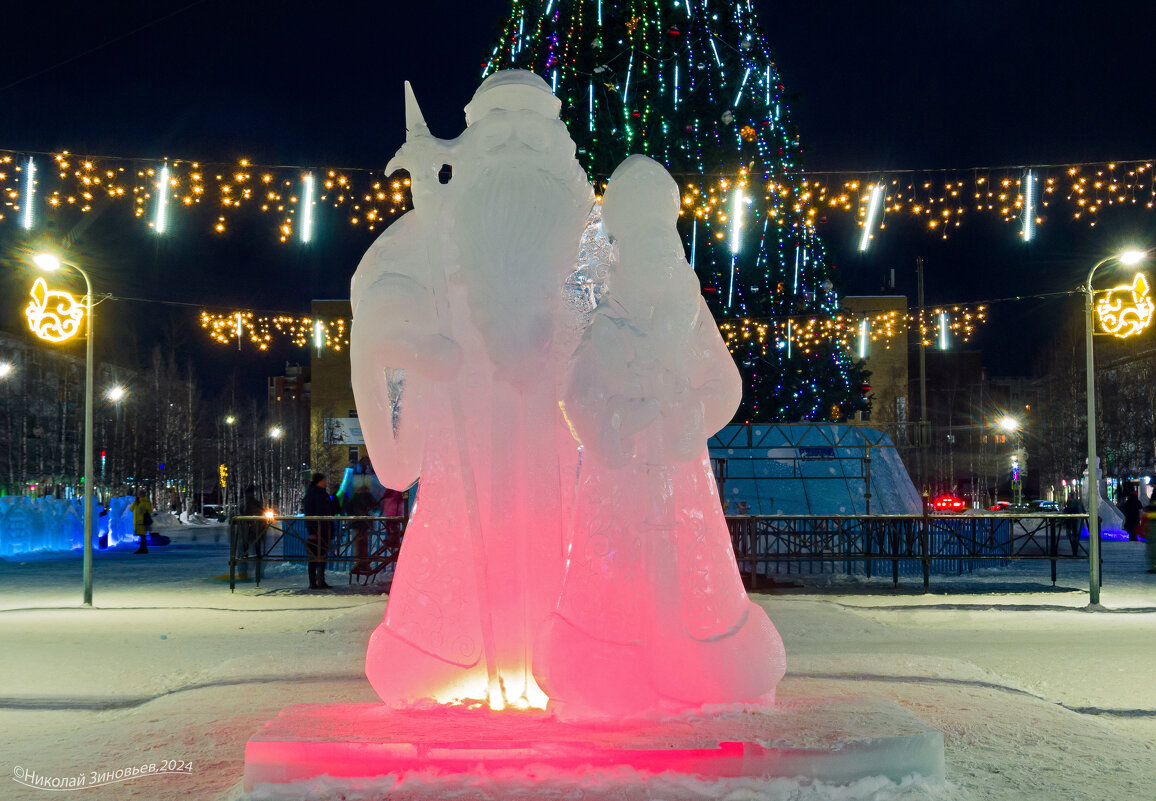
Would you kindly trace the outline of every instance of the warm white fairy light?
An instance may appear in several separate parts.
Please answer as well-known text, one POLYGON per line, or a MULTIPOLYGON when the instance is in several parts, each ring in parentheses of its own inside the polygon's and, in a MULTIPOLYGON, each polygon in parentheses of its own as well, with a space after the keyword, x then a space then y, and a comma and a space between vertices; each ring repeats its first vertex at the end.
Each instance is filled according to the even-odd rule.
POLYGON ((876 220, 883 197, 885 189, 882 181, 874 185, 871 192, 868 208, 861 239, 859 246, 859 251, 866 251, 872 238, 876 220))
POLYGON ((1034 234, 1035 212, 1034 181, 1033 171, 1029 169, 1026 175, 1023 192, 1024 198, 1024 207, 1023 236, 1024 242, 1030 242, 1034 234))
POLYGON ((740 249, 741 242, 740 237, 742 225, 742 218, 744 199, 743 188, 737 185, 734 195, 732 213, 732 222, 731 227, 732 231, 731 246, 732 254, 738 254, 740 249))
POLYGON ((732 106, 736 108, 739 104, 741 98, 751 71, 751 67, 747 67, 732 106))
POLYGON ((311 241, 313 224, 314 186, 314 178, 312 174, 307 174, 303 180, 303 188, 302 221, 300 233, 301 242, 306 244, 311 241))
POLYGON ((26 163, 24 191, 24 205, 22 210, 21 221, 22 227, 29 230, 33 227, 34 221, 35 173, 36 169, 34 160, 31 156, 26 163))
POLYGON ((158 196, 154 221, 154 230, 159 234, 165 233, 166 227, 166 216, 169 187, 169 167, 166 165, 161 168, 159 179, 157 183, 158 196))

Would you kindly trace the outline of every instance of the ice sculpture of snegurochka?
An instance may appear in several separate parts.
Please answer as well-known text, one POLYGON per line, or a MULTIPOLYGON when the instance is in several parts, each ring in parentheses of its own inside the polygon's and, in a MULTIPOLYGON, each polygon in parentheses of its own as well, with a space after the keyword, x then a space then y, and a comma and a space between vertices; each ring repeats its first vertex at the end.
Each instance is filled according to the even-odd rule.
POLYGON ((786 666, 780 638, 764 612, 749 601, 739 579, 706 450, 706 437, 731 419, 741 397, 740 377, 706 307, 675 230, 679 201, 676 184, 659 164, 641 156, 630 157, 614 172, 599 209, 546 82, 529 72, 504 71, 488 77, 466 109, 467 129, 455 141, 433 138, 407 85, 407 140, 390 165, 410 170, 414 208, 388 229, 367 252, 353 277, 351 351, 354 391, 369 452, 384 484, 403 489, 421 475, 421 495, 410 519, 385 618, 370 638, 365 673, 385 703, 484 698, 492 708, 546 706, 574 719, 685 710, 711 703, 770 700, 786 666), (582 264, 598 238, 601 264, 582 264), (573 299, 578 274, 584 282, 585 305, 573 299))

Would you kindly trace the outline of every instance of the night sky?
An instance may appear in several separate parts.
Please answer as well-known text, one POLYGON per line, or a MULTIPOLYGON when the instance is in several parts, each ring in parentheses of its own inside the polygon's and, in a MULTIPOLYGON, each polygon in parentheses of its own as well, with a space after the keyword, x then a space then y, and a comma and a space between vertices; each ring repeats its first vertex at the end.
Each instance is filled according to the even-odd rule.
MULTIPOLYGON (((412 80, 434 134, 455 137, 506 7, 503 1, 330 3, 259 0, 153 1, 98 4, 16 2, 4 10, 5 42, 0 51, 0 149, 229 161, 245 156, 258 164, 380 168, 402 142, 402 80, 412 80)), ((1154 157, 1153 46, 1156 41, 1156 8, 1151 3, 1019 2, 906 3, 774 2, 756 2, 789 93, 811 171, 978 167, 1154 157)), ((289 347, 255 362, 206 344, 192 308, 162 305, 160 301, 306 312, 313 297, 348 297, 348 280, 372 236, 332 231, 307 250, 281 245, 266 231, 237 227, 222 239, 198 227, 159 237, 127 219, 126 206, 115 206, 58 237, 69 236, 106 292, 153 302, 118 301, 103 309, 114 348, 172 340, 201 362, 212 353, 217 377, 240 367, 264 375, 306 355, 289 347)), ((1067 289, 1079 282, 1093 261, 1127 241, 1156 245, 1156 212, 1106 212, 1095 229, 1052 215, 1030 247, 1019 242, 1015 227, 972 214, 947 243, 901 221, 888 226, 867 255, 857 253, 850 217, 836 216, 820 230, 847 293, 877 291, 887 271, 896 269, 899 291, 914 296, 914 258, 925 258, 928 302, 972 301, 1067 289)), ((1064 306, 1056 301, 997 304, 992 323, 975 342, 996 374, 1024 373, 1064 306), (1006 347, 1010 335, 1023 347, 1006 347)), ((16 255, 18 230, 8 220, 0 224, 0 327, 18 329, 27 277, 16 255)))

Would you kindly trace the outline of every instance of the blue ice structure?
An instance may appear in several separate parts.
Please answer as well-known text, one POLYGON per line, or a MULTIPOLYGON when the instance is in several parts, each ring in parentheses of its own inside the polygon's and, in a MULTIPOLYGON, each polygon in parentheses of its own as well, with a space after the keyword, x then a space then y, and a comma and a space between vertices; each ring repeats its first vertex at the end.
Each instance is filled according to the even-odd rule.
MULTIPOLYGON (((10 556, 43 551, 66 551, 83 548, 83 502, 79 499, 61 499, 50 497, 7 496, 0 498, 0 556, 10 556)), ((107 548, 128 541, 134 541, 132 513, 129 509, 133 497, 125 496, 112 498, 107 515, 102 505, 96 504, 94 523, 96 545, 103 539, 107 548)))
POLYGON ((707 444, 727 515, 823 515, 922 514, 922 501, 889 436, 880 430, 858 425, 801 423, 734 426, 723 427, 707 444))

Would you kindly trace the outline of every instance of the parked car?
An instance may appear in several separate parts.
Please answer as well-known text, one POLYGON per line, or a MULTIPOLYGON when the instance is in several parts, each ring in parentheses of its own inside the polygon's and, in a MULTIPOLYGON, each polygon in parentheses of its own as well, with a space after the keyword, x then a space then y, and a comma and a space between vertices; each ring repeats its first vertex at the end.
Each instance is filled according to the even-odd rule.
POLYGON ((1013 503, 1009 501, 997 501, 994 505, 987 508, 987 512, 993 512, 1020 515, 1056 514, 1061 512, 1058 502, 1039 499, 1018 503, 1013 503))
POLYGON ((967 503, 962 499, 950 494, 944 494, 934 499, 931 504, 933 513, 942 514, 957 514, 963 512, 967 507, 967 503))
POLYGON ((234 504, 203 504, 202 513, 206 520, 216 519, 219 522, 227 522, 229 516, 236 513, 234 504))

